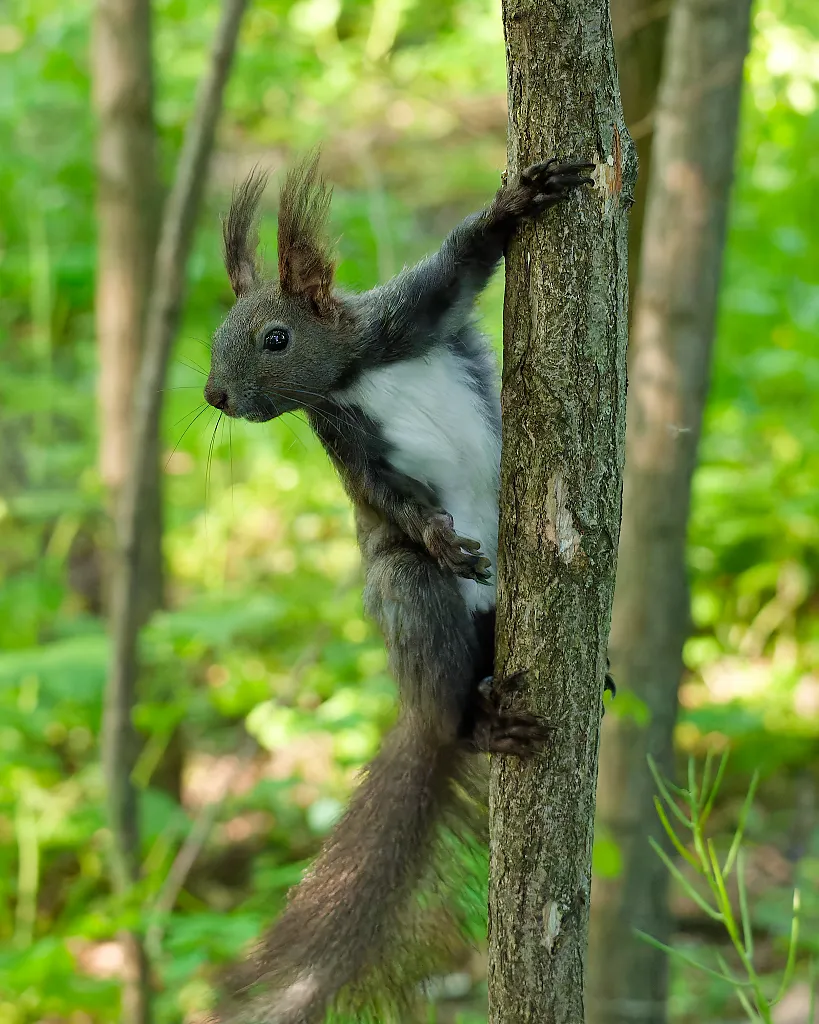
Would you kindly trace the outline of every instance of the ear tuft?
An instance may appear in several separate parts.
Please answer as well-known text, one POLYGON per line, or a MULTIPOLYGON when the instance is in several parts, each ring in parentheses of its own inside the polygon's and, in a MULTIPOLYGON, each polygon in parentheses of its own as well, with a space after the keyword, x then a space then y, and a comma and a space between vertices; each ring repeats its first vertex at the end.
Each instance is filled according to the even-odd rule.
POLYGON ((334 265, 326 235, 326 226, 332 192, 318 175, 319 152, 315 149, 298 165, 289 171, 281 188, 278 221, 278 258, 280 287, 283 293, 307 298, 321 317, 335 317, 337 304, 332 292, 334 265))
POLYGON ((229 211, 222 224, 223 235, 224 261, 232 288, 237 297, 249 291, 258 279, 256 252, 258 245, 258 236, 256 228, 256 212, 267 182, 267 174, 255 166, 243 183, 234 189, 229 211))

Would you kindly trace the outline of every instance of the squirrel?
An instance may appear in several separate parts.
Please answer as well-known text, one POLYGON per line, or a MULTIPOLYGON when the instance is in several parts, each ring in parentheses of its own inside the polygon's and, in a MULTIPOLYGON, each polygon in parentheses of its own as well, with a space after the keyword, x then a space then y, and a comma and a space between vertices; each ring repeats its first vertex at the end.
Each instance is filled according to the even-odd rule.
POLYGON ((261 981, 263 996, 242 995, 235 1019, 274 1024, 311 1024, 321 1021, 342 990, 354 988, 370 973, 385 975, 384 948, 427 869, 438 826, 450 809, 470 756, 480 751, 524 756, 542 749, 550 729, 533 717, 502 712, 493 677, 496 593, 491 573, 497 554, 501 414, 497 370, 490 346, 475 325, 474 305, 502 258, 518 223, 537 216, 591 180, 592 163, 552 159, 532 165, 500 187, 489 207, 464 219, 435 254, 364 294, 346 293, 334 285, 334 262, 325 231, 332 193, 319 175, 317 151, 287 173, 281 189, 278 216, 278 281, 266 280, 257 261, 256 215, 267 177, 256 169, 235 191, 223 224, 224 262, 236 300, 214 337, 205 400, 226 415, 260 423, 302 409, 333 464, 352 502, 365 571, 364 607, 384 633, 390 670, 399 687, 399 716, 310 872, 292 892, 285 910, 241 975, 245 990, 261 981))

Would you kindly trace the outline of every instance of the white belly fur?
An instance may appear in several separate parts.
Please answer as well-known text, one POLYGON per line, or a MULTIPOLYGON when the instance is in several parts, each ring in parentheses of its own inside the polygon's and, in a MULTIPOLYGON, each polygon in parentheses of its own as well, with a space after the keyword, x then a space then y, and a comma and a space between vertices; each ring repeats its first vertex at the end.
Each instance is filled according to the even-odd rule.
POLYGON ((396 470, 432 487, 440 497, 442 506, 452 515, 457 533, 481 542, 483 553, 491 560, 493 578, 490 587, 468 580, 459 581, 466 604, 474 612, 494 607, 497 549, 500 442, 488 422, 484 403, 470 386, 461 360, 447 348, 438 349, 425 356, 368 370, 338 398, 345 403, 358 405, 371 419, 378 423, 387 442, 392 446, 391 460, 396 470))

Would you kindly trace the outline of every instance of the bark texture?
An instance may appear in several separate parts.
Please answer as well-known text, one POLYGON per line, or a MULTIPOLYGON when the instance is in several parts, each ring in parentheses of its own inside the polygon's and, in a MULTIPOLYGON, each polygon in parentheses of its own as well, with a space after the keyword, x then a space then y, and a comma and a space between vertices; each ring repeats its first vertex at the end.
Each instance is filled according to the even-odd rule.
MULTIPOLYGON (((98 259, 95 308, 99 366, 98 399, 101 474, 115 515, 129 464, 134 385, 139 366, 152 268, 158 235, 161 195, 158 175, 156 135, 153 112, 153 74, 150 0, 97 0, 92 47, 94 103, 97 115, 97 183, 98 259)), ((145 616, 162 603, 161 510, 158 459, 146 496, 143 526, 140 539, 142 607, 145 616)))
MULTIPOLYGON (((162 393, 170 349, 178 325, 184 293, 185 271, 223 97, 246 0, 225 0, 221 21, 217 29, 208 72, 202 81, 193 116, 188 126, 173 185, 164 212, 153 278, 155 283, 147 315, 144 350, 134 393, 134 417, 128 473, 123 481, 119 536, 112 591, 111 650, 103 723, 103 759, 107 787, 109 821, 113 843, 112 860, 115 887, 127 895, 139 875, 141 854, 136 790, 131 778, 139 746, 132 720, 138 672, 138 636, 142 618, 143 562, 140 556, 140 538, 156 472, 162 393)), ((126 984, 123 1012, 124 1024, 142 1024, 148 1017, 128 1016, 132 987, 126 984)), ((149 990, 145 987, 144 1002, 147 1008, 149 990)), ((136 937, 139 956, 145 957, 136 937)))
POLYGON ((530 672, 520 692, 506 696, 511 705, 537 713, 554 726, 553 740, 542 759, 493 758, 490 798, 490 1021, 494 1024, 583 1022, 583 974, 589 906, 597 752, 619 529, 625 426, 627 313, 627 217, 637 169, 621 110, 607 0, 504 0, 509 108, 509 171, 551 155, 586 157, 596 163, 594 189, 584 189, 538 222, 523 229, 507 253, 504 334, 502 491, 499 566, 498 670, 501 677, 524 668, 530 672))
POLYGON ((597 1024, 624 1024, 639 1021, 661 1024, 666 1020, 667 962, 665 955, 632 937, 637 927, 667 942, 671 931, 665 869, 647 845, 646 835, 663 836, 652 805, 653 789, 645 758, 651 752, 663 772, 673 773, 673 736, 683 644, 689 629, 689 604, 684 562, 691 481, 707 391, 733 167, 743 63, 748 44, 750 0, 678 0, 671 15, 663 76, 655 120, 655 135, 632 332, 624 509, 610 650, 615 679, 647 705, 651 719, 648 729, 615 714, 605 723, 597 821, 619 845, 623 871, 617 879, 595 881, 591 950, 590 1020, 597 1024))
MULTIPOLYGON (((672 0, 611 0, 611 16, 624 116, 636 148, 639 172, 635 190, 634 202, 629 219, 629 287, 630 309, 633 317, 633 306, 640 261, 640 253, 648 182, 650 177, 656 101, 662 69, 668 21, 672 0)), ((601 771, 603 766, 601 750, 601 771)))

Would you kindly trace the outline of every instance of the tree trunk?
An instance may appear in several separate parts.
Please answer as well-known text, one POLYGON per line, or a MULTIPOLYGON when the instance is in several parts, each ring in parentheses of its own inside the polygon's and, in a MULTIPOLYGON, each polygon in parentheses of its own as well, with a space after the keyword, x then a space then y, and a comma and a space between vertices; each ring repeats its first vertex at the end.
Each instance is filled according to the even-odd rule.
POLYGON ((666 956, 633 937, 637 927, 668 943, 671 929, 666 896, 667 872, 648 846, 647 835, 661 839, 645 755, 651 752, 664 774, 673 773, 673 737, 682 649, 689 627, 685 550, 690 488, 707 389, 732 173, 744 57, 748 46, 750 0, 677 0, 671 19, 655 127, 652 176, 649 185, 633 325, 624 510, 610 651, 615 678, 649 707, 650 727, 644 730, 630 717, 610 716, 604 741, 605 769, 600 778, 598 822, 620 847, 623 869, 619 878, 596 880, 591 961, 594 965, 590 1003, 594 1024, 661 1023, 666 1019, 666 956))
POLYGON ((627 216, 637 167, 622 114, 606 0, 504 0, 508 66, 510 172, 554 153, 588 158, 596 163, 594 190, 585 189, 521 232, 508 251, 504 334, 502 491, 499 563, 498 672, 502 678, 519 669, 529 670, 524 687, 510 701, 554 724, 554 736, 543 758, 493 757, 490 797, 490 1021, 494 1024, 583 1022, 583 972, 589 907, 597 751, 619 528, 625 424, 627 313, 627 216))
MULTIPOLYGON (((636 148, 639 172, 635 190, 635 200, 629 216, 629 300, 630 320, 633 324, 636 290, 639 272, 647 192, 650 179, 656 105, 672 0, 611 0, 611 15, 624 115, 636 148)), ((591 908, 589 939, 587 1016, 590 1024, 605 1024, 608 1020, 608 994, 622 987, 621 965, 616 965, 607 946, 612 922, 608 921, 603 903, 619 905, 618 878, 595 879, 595 896, 591 908)), ((620 747, 634 742, 633 730, 625 730, 609 725, 601 735, 597 812, 597 820, 607 826, 620 812, 620 803, 631 801, 631 792, 606 784, 605 780, 616 775, 622 758, 629 753, 620 747)), ((638 1000, 642 1003, 664 1005, 668 965, 658 957, 651 977, 637 981, 646 991, 638 1000)), ((672 739, 666 714, 647 723, 642 738, 646 749, 657 749, 672 739)), ((651 934, 668 932, 665 891, 661 877, 648 902, 659 918, 648 930, 651 934)), ((654 807, 645 808, 651 820, 639 823, 635 834, 652 832, 655 818, 654 807)), ((674 707, 677 684, 672 678, 673 695, 668 696, 667 707, 674 707)), ((626 499, 623 517, 628 518, 631 507, 626 499)), ((628 356, 634 358, 634 341, 631 337, 628 356)), ((644 867, 645 858, 638 858, 638 868, 644 867)), ((622 941, 633 942, 630 931, 622 941)), ((619 573, 623 573, 624 567, 621 559, 619 573)), ((615 678, 620 674, 617 664, 615 678)))
MULTIPOLYGON (((101 475, 108 492, 109 505, 116 524, 122 485, 128 471, 134 381, 138 371, 159 217, 159 193, 153 102, 151 0, 97 0, 92 47, 94 104, 97 115, 97 190, 98 258, 95 305, 99 367, 98 400, 101 475)), ((124 956, 122 1017, 123 1024, 147 1024, 151 1020, 149 967, 139 933, 124 931, 119 936, 124 956)), ((162 579, 160 550, 161 522, 158 469, 152 481, 139 555, 142 562, 140 615, 145 616, 161 602, 162 579)), ((135 810, 131 804, 119 822, 115 841, 122 854, 114 856, 113 884, 118 895, 125 901, 139 873, 139 845, 135 810)), ((135 748, 125 754, 127 763, 134 764, 135 748)), ((130 747, 136 748, 136 736, 130 735, 130 747)))
MULTIPOLYGON (((141 624, 144 562, 141 557, 140 539, 156 473, 162 393, 169 353, 181 313, 187 263, 222 101, 246 0, 225 0, 222 17, 216 33, 208 73, 201 83, 196 108, 188 126, 173 185, 165 207, 153 278, 155 282, 147 315, 144 350, 134 392, 134 415, 127 474, 123 480, 119 535, 112 592, 111 651, 103 725, 103 758, 107 789, 109 822, 113 841, 112 865, 115 888, 127 897, 139 876, 140 848, 137 795, 132 779, 137 753, 137 738, 132 719, 138 672, 138 638, 141 624)), ((126 949, 134 970, 141 968, 142 1000, 128 977, 123 1000, 123 1024, 144 1024, 148 1019, 149 988, 142 936, 132 935, 126 949)))
MULTIPOLYGON (((629 215, 629 296, 632 315, 638 274, 647 189, 650 176, 656 100, 661 75, 668 21, 672 0, 611 0, 611 15, 624 115, 637 152, 639 173, 635 189, 634 204, 629 215)), ((603 769, 604 747, 601 751, 601 770, 603 769)))
MULTIPOLYGON (((95 303, 99 366, 98 399, 101 473, 115 518, 129 462, 134 383, 139 366, 152 267, 157 242, 160 200, 153 107, 153 80, 150 0, 98 0, 92 46, 94 99, 98 120, 97 145, 97 177, 98 260, 95 303)), ((161 511, 158 459, 145 504, 145 514, 140 538, 141 578, 141 612, 146 617, 162 600, 161 511)))

